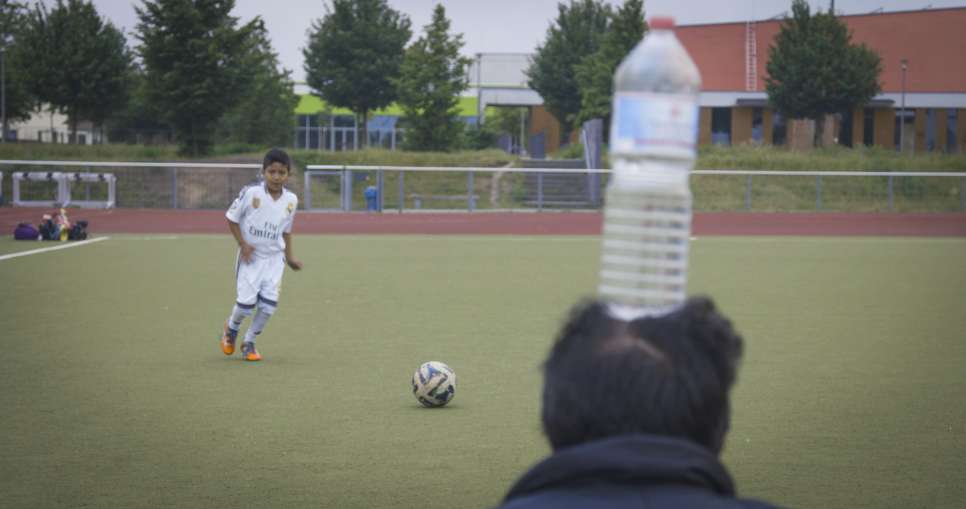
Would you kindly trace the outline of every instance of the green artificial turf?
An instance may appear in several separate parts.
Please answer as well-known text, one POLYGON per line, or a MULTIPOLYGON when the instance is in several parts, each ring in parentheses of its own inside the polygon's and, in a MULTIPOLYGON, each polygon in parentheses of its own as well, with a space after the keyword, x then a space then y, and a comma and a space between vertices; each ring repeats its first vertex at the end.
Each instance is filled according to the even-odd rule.
MULTIPOLYGON (((265 361, 255 364, 221 354, 216 339, 234 298, 232 242, 228 236, 113 236, 109 241, 0 261, 0 346, 4 355, 0 376, 0 489, 4 507, 213 507, 485 507, 497 504, 511 482, 548 451, 539 428, 540 363, 569 305, 595 290, 598 237, 381 236, 295 236, 295 252, 307 266, 300 274, 287 270, 279 309, 258 342, 265 361), (409 379, 419 363, 439 359, 455 369, 459 382, 454 402, 442 409, 423 409, 410 394, 409 379)), ((954 506, 966 497, 960 478, 966 467, 966 341, 966 241, 959 239, 708 238, 692 243, 691 291, 712 294, 746 338, 746 356, 734 394, 733 425, 724 456, 742 494, 794 507, 865 507, 954 506)), ((0 254, 19 249, 3 241, 0 254)))

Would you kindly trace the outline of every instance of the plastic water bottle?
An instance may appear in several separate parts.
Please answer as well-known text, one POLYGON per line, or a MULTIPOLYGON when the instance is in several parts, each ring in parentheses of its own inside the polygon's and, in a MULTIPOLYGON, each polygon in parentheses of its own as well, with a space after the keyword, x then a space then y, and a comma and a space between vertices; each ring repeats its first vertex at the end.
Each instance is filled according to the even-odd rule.
POLYGON ((608 304, 614 318, 629 320, 643 316, 665 314, 683 303, 686 297, 687 271, 692 212, 692 197, 689 185, 690 172, 695 162, 699 112, 698 99, 700 76, 697 68, 673 32, 674 22, 672 18, 655 18, 650 21, 648 34, 625 58, 616 71, 614 100, 610 138, 612 174, 606 193, 598 293, 608 304))

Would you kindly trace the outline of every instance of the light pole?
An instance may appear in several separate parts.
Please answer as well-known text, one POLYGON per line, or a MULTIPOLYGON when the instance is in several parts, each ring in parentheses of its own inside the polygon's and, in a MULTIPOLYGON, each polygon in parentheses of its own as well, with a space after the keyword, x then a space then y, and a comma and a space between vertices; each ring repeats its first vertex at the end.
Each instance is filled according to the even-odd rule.
POLYGON ((482 101, 482 83, 481 85, 482 77, 482 53, 476 53, 477 62, 476 75, 477 85, 477 104, 478 102, 477 128, 482 127, 484 116, 484 109, 482 101))
POLYGON ((0 129, 2 129, 2 133, 0 133, 0 143, 5 143, 6 141, 7 128, 6 107, 5 80, 5 43, 4 46, 0 48, 0 129))
POLYGON ((901 114, 899 128, 900 126, 900 144, 899 149, 900 153, 904 153, 904 142, 905 120, 905 112, 906 78, 906 74, 908 63, 906 59, 900 59, 901 73, 901 114))

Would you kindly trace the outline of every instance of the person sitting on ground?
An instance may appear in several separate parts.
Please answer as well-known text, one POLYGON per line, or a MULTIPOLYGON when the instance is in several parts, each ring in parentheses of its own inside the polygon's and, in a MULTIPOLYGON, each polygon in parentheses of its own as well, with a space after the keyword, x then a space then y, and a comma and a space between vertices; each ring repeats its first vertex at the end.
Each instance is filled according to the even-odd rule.
POLYGON ((692 297, 677 310, 661 317, 647 317, 628 322, 612 318, 604 301, 589 301, 577 305, 559 334, 544 365, 542 424, 553 453, 520 478, 509 490, 501 509, 567 508, 703 508, 774 507, 763 502, 737 498, 732 478, 719 459, 730 422, 729 392, 734 382, 744 342, 708 297, 692 297))

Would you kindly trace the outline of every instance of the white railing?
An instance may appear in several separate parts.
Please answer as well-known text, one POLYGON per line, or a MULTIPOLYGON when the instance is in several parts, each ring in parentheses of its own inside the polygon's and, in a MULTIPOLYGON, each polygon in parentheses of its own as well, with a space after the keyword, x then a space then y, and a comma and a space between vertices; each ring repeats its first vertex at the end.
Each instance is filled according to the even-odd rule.
MULTIPOLYGON (((404 179, 405 173, 426 173, 443 172, 467 174, 465 193, 450 196, 453 198, 461 198, 469 212, 476 209, 478 198, 474 193, 474 175, 480 173, 491 174, 501 172, 536 174, 536 186, 535 209, 541 210, 552 203, 545 199, 544 175, 604 175, 612 173, 611 169, 531 168, 390 166, 372 165, 308 165, 304 174, 304 188, 306 208, 312 209, 312 184, 315 179, 329 177, 338 178, 341 191, 339 207, 328 207, 322 209, 348 211, 353 210, 353 172, 376 172, 377 203, 375 209, 384 210, 385 201, 384 172, 397 172, 396 209, 403 212, 406 197, 404 179)), ((785 171, 763 170, 695 170, 690 173, 694 176, 745 176, 744 207, 747 211, 752 209, 753 181, 754 177, 811 177, 815 179, 815 210, 823 210, 823 179, 838 177, 883 177, 887 178, 886 191, 889 210, 895 210, 895 179, 904 177, 913 178, 935 177, 960 179, 958 194, 960 210, 966 211, 966 172, 908 171, 785 171)), ((600 203, 590 195, 587 200, 595 207, 600 203)))
MULTIPOLYGON (((478 210, 482 209, 543 210, 558 208, 599 209, 608 169, 468 167, 369 165, 307 165, 301 180, 290 180, 289 185, 300 195, 305 209, 346 211, 389 208, 400 211, 423 208, 478 210), (375 200, 366 201, 363 188, 375 187, 375 200), (445 186, 429 174, 447 174, 445 186), (494 201, 494 189, 503 193, 494 201), (489 201, 479 195, 491 192, 489 201), (571 194, 561 198, 562 191, 571 194)), ((23 172, 23 167, 43 167, 53 173, 75 175, 73 182, 104 182, 109 184, 108 194, 98 190, 96 200, 79 200, 68 191, 72 180, 63 176, 57 177, 65 188, 49 194, 41 185, 33 185, 31 199, 24 199, 19 188, 13 202, 40 201, 44 205, 70 203, 75 205, 150 208, 220 208, 228 206, 240 188, 257 177, 262 165, 255 163, 40 161, 0 160, 0 169, 13 174, 37 173, 46 176, 46 171, 23 172), (109 168, 115 178, 100 177, 109 168)), ((856 185, 840 179, 876 178, 881 180, 861 183, 862 192, 874 194, 875 210, 909 210, 912 205, 910 190, 925 189, 926 196, 913 197, 921 204, 930 200, 942 201, 941 210, 966 210, 966 172, 910 171, 820 171, 694 170, 691 187, 696 191, 696 206, 701 208, 702 179, 716 177, 743 178, 743 203, 740 198, 741 189, 730 183, 725 186, 731 194, 726 203, 715 210, 752 210, 753 205, 766 209, 779 199, 770 194, 776 179, 809 178, 814 180, 811 190, 796 179, 797 209, 823 210, 835 200, 843 200, 842 186, 856 185), (808 203, 810 191, 814 198, 814 208, 808 203), (922 179, 942 179, 939 183, 922 179)))

